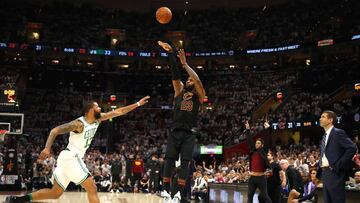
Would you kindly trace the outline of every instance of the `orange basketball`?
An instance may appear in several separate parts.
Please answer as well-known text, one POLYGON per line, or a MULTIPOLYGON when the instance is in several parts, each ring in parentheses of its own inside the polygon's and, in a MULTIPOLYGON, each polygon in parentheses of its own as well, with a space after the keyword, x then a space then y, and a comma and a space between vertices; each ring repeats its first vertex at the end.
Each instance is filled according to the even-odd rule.
POLYGON ((156 18, 158 22, 162 24, 166 24, 170 22, 172 18, 172 14, 171 10, 167 7, 161 7, 157 9, 156 14, 156 18))

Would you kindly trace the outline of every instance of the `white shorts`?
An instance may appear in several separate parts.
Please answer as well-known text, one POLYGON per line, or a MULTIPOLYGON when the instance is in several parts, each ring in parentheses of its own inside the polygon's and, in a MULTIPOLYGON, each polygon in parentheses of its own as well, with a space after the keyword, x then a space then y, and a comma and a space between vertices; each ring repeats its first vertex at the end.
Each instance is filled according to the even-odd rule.
POLYGON ((66 149, 66 150, 61 151, 61 152, 58 157, 57 162, 57 166, 54 171, 52 175, 52 181, 56 180, 56 181, 64 191, 65 191, 67 187, 70 182, 74 182, 77 186, 83 183, 90 175, 90 173, 82 159, 78 156, 78 154, 72 152, 66 149))

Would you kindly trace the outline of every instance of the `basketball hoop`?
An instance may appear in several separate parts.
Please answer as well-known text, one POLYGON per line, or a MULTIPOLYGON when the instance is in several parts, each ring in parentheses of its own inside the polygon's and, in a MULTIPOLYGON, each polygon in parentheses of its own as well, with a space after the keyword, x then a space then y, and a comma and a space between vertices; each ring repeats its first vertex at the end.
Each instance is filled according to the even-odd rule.
POLYGON ((0 133, 0 142, 4 142, 5 136, 8 131, 6 130, 2 130, 1 128, 0 133))

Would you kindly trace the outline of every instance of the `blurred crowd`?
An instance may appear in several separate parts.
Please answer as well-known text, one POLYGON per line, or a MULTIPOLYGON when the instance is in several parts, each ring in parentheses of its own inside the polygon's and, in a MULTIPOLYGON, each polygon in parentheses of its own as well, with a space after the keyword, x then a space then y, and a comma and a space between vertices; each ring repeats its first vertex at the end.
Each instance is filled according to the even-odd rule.
MULTIPOLYGON (((51 186, 51 175, 56 165, 56 156, 67 144, 67 135, 58 137, 53 145, 54 157, 38 162, 39 154, 51 128, 82 116, 82 105, 84 101, 97 100, 104 111, 111 110, 112 105, 121 106, 135 102, 142 96, 151 95, 151 100, 147 106, 101 125, 84 160, 94 178, 99 192, 130 192, 157 193, 161 192, 164 157, 172 114, 173 91, 169 71, 141 71, 137 73, 131 69, 113 75, 98 70, 110 68, 105 65, 100 69, 67 70, 38 63, 39 67, 32 67, 31 71, 4 68, 0 66, 0 89, 16 87, 18 82, 22 85, 19 97, 21 112, 25 113, 24 136, 18 139, 18 167, 23 189, 32 190, 51 186), (108 101, 112 94, 117 94, 117 102, 108 101)), ((0 41, 11 42, 28 42, 25 30, 27 22, 43 22, 39 43, 60 47, 66 46, 91 48, 95 47, 110 48, 109 39, 104 33, 105 28, 120 28, 126 30, 126 40, 117 44, 116 49, 143 50, 157 50, 152 42, 163 37, 165 30, 185 30, 188 36, 187 49, 200 51, 213 50, 236 50, 296 43, 308 43, 321 39, 342 37, 360 33, 359 2, 354 0, 329 1, 321 0, 315 2, 295 1, 285 5, 256 9, 189 11, 182 26, 172 23, 163 27, 156 23, 152 14, 129 13, 122 11, 103 11, 86 4, 80 7, 58 2, 40 6, 27 2, 18 7, 16 1, 0 1, 0 18, 4 20, 0 30, 0 41)), ((208 98, 199 114, 197 134, 197 143, 203 145, 227 145, 240 143, 244 140, 243 123, 251 118, 253 111, 268 98, 279 92, 283 92, 285 96, 278 108, 266 113, 271 121, 317 120, 324 108, 333 109, 347 121, 360 120, 358 95, 333 102, 332 94, 347 82, 359 81, 360 75, 358 69, 359 57, 324 56, 324 63, 305 66, 283 68, 273 64, 245 67, 241 70, 213 71, 197 71, 204 84, 208 98)), ((311 188, 310 194, 319 183, 314 175, 320 155, 319 147, 302 140, 300 145, 270 146, 270 156, 274 162, 279 163, 282 170, 277 174, 269 172, 268 177, 280 175, 284 196, 289 196, 295 181, 298 188, 311 188), (296 171, 296 180, 288 180, 288 170, 296 171)), ((219 159, 195 160, 191 163, 192 172, 189 176, 188 198, 206 201, 209 183, 247 183, 249 176, 248 154, 240 154, 228 160, 219 159)), ((348 188, 360 189, 360 171, 354 172, 353 177, 348 184, 348 188)), ((0 177, 4 171, 3 161, 6 146, 0 144, 0 177)), ((254 122, 254 131, 261 131, 264 118, 254 122)), ((82 190, 74 185, 70 185, 69 190, 82 190)), ((180 17, 180 13, 174 12, 174 20, 180 17)))
MULTIPOLYGON (((100 127, 91 147, 85 156, 84 161, 94 177, 98 190, 105 192, 127 192, 160 193, 162 185, 162 174, 168 129, 171 123, 171 105, 172 91, 168 76, 157 73, 154 76, 148 75, 135 81, 138 76, 127 75, 127 80, 133 88, 128 95, 124 96, 124 100, 129 103, 150 91, 155 100, 151 102, 148 106, 107 123, 113 126, 114 136, 110 142, 113 146, 111 151, 109 145, 108 135, 104 126, 100 127), (142 81, 145 90, 135 85, 137 81, 142 81)), ((40 73, 36 72, 27 75, 27 85, 22 102, 22 109, 26 116, 24 130, 25 136, 18 140, 18 166, 22 179, 22 189, 32 190, 51 186, 51 175, 56 165, 56 155, 67 145, 67 136, 59 136, 53 146, 55 156, 43 162, 37 160, 39 153, 51 128, 76 118, 82 114, 81 110, 82 102, 97 98, 97 92, 106 86, 97 80, 107 80, 102 74, 83 74, 84 81, 79 82, 78 75, 62 73, 65 77, 56 78, 57 72, 53 73, 49 71, 40 73), (86 92, 85 89, 93 89, 93 92, 86 92)), ((211 109, 202 109, 199 117, 198 144, 207 144, 223 145, 225 137, 231 137, 235 143, 239 143, 245 138, 242 133, 244 121, 250 118, 252 112, 262 101, 278 91, 283 91, 293 87, 299 87, 299 78, 303 78, 302 71, 250 71, 240 73, 211 73, 202 75, 209 99, 207 106, 211 109)), ((208 189, 208 183, 247 183, 249 176, 248 155, 240 154, 228 160, 217 159, 203 160, 196 158, 192 165, 192 172, 189 177, 188 198, 206 201, 208 189)), ((289 168, 296 170, 299 175, 297 181, 300 188, 311 181, 318 184, 313 174, 319 159, 319 148, 303 139, 299 145, 276 146, 271 148, 271 154, 275 162, 280 163, 283 172, 279 172, 283 185, 283 197, 289 197, 292 188, 286 174, 289 168)), ((310 116, 314 118, 322 112, 322 104, 329 99, 328 94, 303 92, 292 94, 284 103, 280 110, 270 114, 270 118, 305 119, 310 116)), ((338 112, 356 113, 351 98, 333 104, 334 109, 338 112)), ((348 184, 348 188, 353 189, 359 188, 359 171, 348 184)), ((118 92, 126 92, 126 88, 123 83, 115 86, 118 92)), ((1 147, 0 164, 4 157, 5 146, 1 147)), ((71 184, 68 190, 81 190, 81 188, 71 184)), ((262 123, 254 124, 254 130, 261 130, 262 123)), ((0 165, 0 176, 3 170, 2 163, 0 165)), ((107 107, 107 100, 101 104, 107 107)), ((173 177, 176 178, 176 170, 173 177)), ((269 177, 275 174, 269 173, 269 177)))
POLYGON ((281 121, 285 122, 288 121, 304 121, 302 120, 314 121, 318 119, 321 115, 322 111, 321 107, 325 102, 329 100, 328 95, 324 94, 317 94, 311 93, 303 92, 290 96, 289 101, 285 102, 281 109, 277 110, 276 113, 271 115, 271 120, 276 121, 274 122, 281 121))
MULTIPOLYGON (((83 159, 94 178, 98 191, 107 192, 130 192, 153 193, 159 194, 162 186, 162 172, 164 164, 164 153, 154 153, 149 156, 144 156, 146 149, 142 149, 137 146, 135 148, 130 144, 122 144, 119 150, 112 153, 105 153, 95 149, 89 150, 83 159)), ((311 190, 321 187, 321 183, 316 178, 316 172, 320 155, 319 147, 315 145, 309 145, 304 143, 296 145, 278 145, 269 149, 268 157, 269 161, 280 165, 281 170, 277 172, 269 170, 267 174, 268 179, 279 174, 283 190, 282 189, 282 197, 288 197, 292 189, 298 187, 301 192, 305 185, 312 181, 315 186, 311 190), (295 172, 296 176, 288 176, 289 171, 295 172)), ((191 184, 188 185, 188 198, 202 201, 206 201, 207 195, 208 183, 247 183, 250 176, 249 169, 248 155, 244 154, 240 154, 228 160, 220 160, 215 158, 207 159, 209 161, 194 160, 190 166, 192 170, 188 180, 191 184)), ((29 137, 18 140, 18 165, 19 173, 22 178, 22 189, 32 190, 47 187, 51 187, 51 175, 56 165, 56 155, 43 161, 38 160, 41 145, 37 145, 38 141, 29 137)), ((354 163, 354 168, 350 179, 347 183, 347 189, 360 189, 360 171, 356 171, 356 166, 354 163)), ((4 147, 0 152, 0 177, 3 170, 2 162, 4 157, 4 147)), ((80 187, 70 184, 67 189, 81 191, 80 187)), ((176 168, 174 171, 174 179, 176 179, 176 168)), ((360 142, 356 140, 358 147, 360 142)))
POLYGON ((0 70, 0 89, 15 89, 16 87, 16 83, 20 75, 17 71, 0 70))
POLYGON ((116 28, 125 30, 127 40, 117 43, 117 49, 140 50, 156 50, 153 42, 162 37, 167 30, 186 30, 187 39, 185 43, 188 50, 206 51, 213 50, 242 50, 247 48, 276 46, 290 44, 307 43, 330 38, 350 37, 354 34, 359 34, 360 26, 358 10, 360 6, 358 1, 354 0, 329 1, 323 0, 314 2, 308 1, 292 1, 286 4, 273 6, 268 4, 264 8, 228 9, 216 9, 204 11, 195 11, 189 10, 185 16, 182 11, 174 12, 173 22, 167 25, 161 25, 155 21, 153 12, 137 13, 119 10, 107 11, 96 8, 86 3, 80 6, 75 6, 70 3, 57 2, 40 5, 29 2, 3 1, 0 8, 0 18, 4 21, 0 31, 0 40, 10 42, 27 42, 25 28, 28 22, 37 22, 42 23, 39 43, 60 47, 66 46, 88 48, 99 47, 110 48, 110 38, 104 34, 105 28, 116 28))

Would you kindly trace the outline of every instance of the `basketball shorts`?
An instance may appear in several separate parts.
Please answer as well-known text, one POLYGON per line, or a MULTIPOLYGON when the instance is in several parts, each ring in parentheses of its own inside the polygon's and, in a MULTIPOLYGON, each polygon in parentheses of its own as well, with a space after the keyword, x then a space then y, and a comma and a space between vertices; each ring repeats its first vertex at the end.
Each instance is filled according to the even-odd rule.
POLYGON ((77 186, 83 183, 90 175, 90 173, 82 159, 75 153, 67 149, 64 149, 59 155, 57 161, 57 166, 54 171, 52 175, 52 181, 56 181, 64 191, 65 191, 67 187, 70 182, 74 182, 77 186))
POLYGON ((172 130, 169 135, 167 144, 166 155, 165 153, 166 158, 172 158, 176 160, 180 159, 179 158, 179 154, 181 155, 181 159, 189 161, 193 159, 193 154, 196 136, 190 131, 182 130, 172 130))

